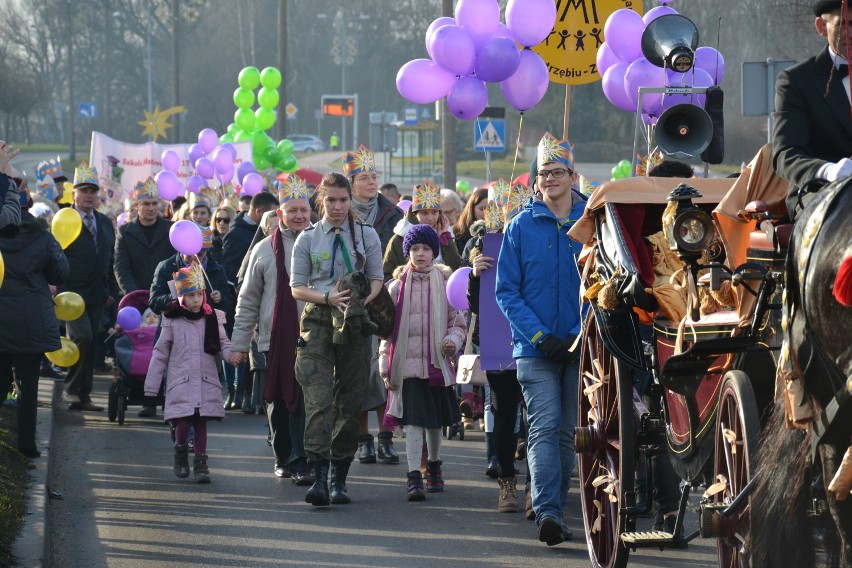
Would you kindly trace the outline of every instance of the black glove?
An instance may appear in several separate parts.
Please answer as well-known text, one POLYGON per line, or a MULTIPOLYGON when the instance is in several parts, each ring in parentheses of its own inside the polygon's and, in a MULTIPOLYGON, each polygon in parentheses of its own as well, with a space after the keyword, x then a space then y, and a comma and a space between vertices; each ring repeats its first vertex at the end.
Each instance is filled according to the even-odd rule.
POLYGON ((539 341, 536 347, 547 355, 547 357, 553 361, 561 363, 569 363, 574 361, 577 357, 577 349, 573 352, 569 350, 572 346, 575 340, 575 336, 569 336, 564 339, 559 339, 551 335, 547 335, 543 339, 539 341))

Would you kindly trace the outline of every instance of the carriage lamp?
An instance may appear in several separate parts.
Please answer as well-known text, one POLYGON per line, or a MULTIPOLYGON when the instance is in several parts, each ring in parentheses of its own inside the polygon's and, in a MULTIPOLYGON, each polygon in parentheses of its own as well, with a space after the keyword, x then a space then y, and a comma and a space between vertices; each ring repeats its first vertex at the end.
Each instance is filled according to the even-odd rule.
POLYGON ((710 216, 691 201, 692 199, 702 197, 701 193, 687 184, 682 183, 668 195, 669 206, 675 206, 674 220, 669 238, 669 243, 671 250, 677 251, 680 260, 697 260, 715 237, 715 230, 710 216))

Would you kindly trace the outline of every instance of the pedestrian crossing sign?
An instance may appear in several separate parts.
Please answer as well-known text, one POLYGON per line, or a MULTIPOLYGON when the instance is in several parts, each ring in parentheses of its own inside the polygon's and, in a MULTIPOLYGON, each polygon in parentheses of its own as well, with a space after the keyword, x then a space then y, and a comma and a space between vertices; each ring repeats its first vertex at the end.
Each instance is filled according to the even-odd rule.
POLYGON ((505 119, 498 119, 490 118, 484 120, 480 119, 473 122, 474 130, 474 147, 475 151, 482 151, 505 152, 505 119))

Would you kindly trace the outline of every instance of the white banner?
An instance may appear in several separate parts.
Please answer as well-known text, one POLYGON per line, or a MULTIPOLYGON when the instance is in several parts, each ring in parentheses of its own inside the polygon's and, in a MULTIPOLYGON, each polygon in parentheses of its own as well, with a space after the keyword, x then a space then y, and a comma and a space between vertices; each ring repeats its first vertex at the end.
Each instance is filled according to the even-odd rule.
MULTIPOLYGON (((93 130, 90 155, 90 165, 97 170, 100 186, 104 196, 106 209, 115 212, 123 211, 125 198, 130 198, 135 185, 162 170, 161 157, 165 150, 174 150, 181 158, 181 166, 176 176, 185 184, 189 177, 196 173, 189 160, 189 145, 181 144, 161 144, 150 142, 139 144, 129 143, 113 139, 99 132, 93 130)), ((233 142, 238 154, 233 167, 238 168, 242 161, 252 161, 252 147, 250 142, 233 142)), ((220 189, 221 185, 215 178, 207 181, 211 188, 220 189)), ((230 183, 237 185, 237 180, 233 179, 230 183)))

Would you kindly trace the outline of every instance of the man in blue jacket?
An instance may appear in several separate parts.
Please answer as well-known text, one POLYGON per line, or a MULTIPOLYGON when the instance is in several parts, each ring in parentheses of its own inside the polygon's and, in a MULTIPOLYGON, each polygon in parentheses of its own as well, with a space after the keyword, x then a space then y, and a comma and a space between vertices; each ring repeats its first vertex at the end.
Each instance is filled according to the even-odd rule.
POLYGON ((580 282, 575 256, 582 247, 566 235, 570 226, 581 217, 586 202, 578 191, 573 152, 568 140, 559 140, 546 132, 538 147, 535 186, 542 196, 541 201, 532 201, 506 227, 497 266, 497 301, 512 326, 513 355, 517 363, 518 377, 527 407, 529 422, 527 454, 532 486, 532 502, 540 541, 552 546, 572 537, 570 531, 562 526, 563 510, 574 465, 573 431, 577 421, 578 383, 577 348, 574 342, 581 330, 581 312, 578 298, 580 282))

